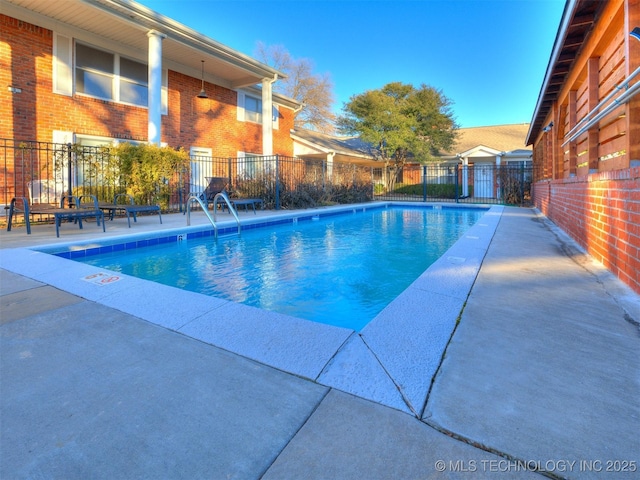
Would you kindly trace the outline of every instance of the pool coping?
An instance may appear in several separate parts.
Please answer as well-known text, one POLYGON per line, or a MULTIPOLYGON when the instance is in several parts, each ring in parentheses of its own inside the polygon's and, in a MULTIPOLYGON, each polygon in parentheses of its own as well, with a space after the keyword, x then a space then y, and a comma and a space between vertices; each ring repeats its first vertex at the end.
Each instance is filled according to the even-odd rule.
MULTIPOLYGON (((241 221, 242 228, 321 215, 330 215, 350 210, 369 209, 393 205, 421 208, 432 206, 439 208, 482 208, 488 211, 449 250, 384 309, 360 332, 313 322, 167 286, 125 275, 106 274, 103 269, 43 252, 72 250, 79 245, 98 248, 127 240, 171 237, 180 234, 204 235, 213 229, 208 225, 107 238, 103 241, 80 241, 27 248, 7 249, 0 259, 0 267, 48 284, 91 301, 113 308, 281 370, 417 416, 421 416, 434 377, 501 217, 503 206, 421 204, 398 202, 377 202, 291 212, 241 221), (176 309, 176 305, 188 305, 188 308, 176 309)), ((220 228, 235 228, 235 222, 220 222, 220 228)))

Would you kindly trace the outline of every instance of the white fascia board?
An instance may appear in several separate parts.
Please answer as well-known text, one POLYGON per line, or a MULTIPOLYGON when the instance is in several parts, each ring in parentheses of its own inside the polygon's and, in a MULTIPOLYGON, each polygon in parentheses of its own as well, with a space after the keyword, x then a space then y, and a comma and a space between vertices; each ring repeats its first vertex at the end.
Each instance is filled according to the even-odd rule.
POLYGON ((548 63, 543 82, 539 94, 526 138, 524 142, 528 145, 533 143, 534 139, 531 139, 533 129, 545 96, 553 69, 558 59, 568 32, 570 22, 575 14, 575 10, 577 6, 577 0, 567 0, 559 28, 556 37, 550 59, 548 63))
POLYGON ((290 135, 293 140, 301 146, 307 148, 311 151, 306 153, 322 153, 327 154, 331 152, 332 150, 322 147, 316 144, 305 139, 299 137, 292 133, 290 135))
POLYGON ((499 156, 504 152, 482 145, 477 146, 464 152, 457 154, 461 157, 486 156, 499 156))
POLYGON ((294 99, 290 97, 277 93, 273 93, 273 101, 279 105, 288 108, 295 110, 301 106, 301 103, 294 99))

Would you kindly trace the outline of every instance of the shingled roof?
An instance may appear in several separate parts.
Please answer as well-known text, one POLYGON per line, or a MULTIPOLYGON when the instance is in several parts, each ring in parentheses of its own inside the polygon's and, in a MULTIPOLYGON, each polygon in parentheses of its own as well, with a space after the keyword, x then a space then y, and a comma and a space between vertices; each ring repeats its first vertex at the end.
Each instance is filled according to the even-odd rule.
MULTIPOLYGON (((443 152, 439 157, 443 159, 454 158, 458 155, 469 151, 477 147, 482 146, 501 152, 531 151, 525 144, 526 135, 529 129, 529 123, 517 124, 464 128, 458 130, 458 140, 454 147, 447 152, 443 152)), ((308 152, 301 156, 322 158, 327 153, 331 152, 335 153, 337 159, 348 161, 362 161, 366 159, 373 160, 375 155, 370 146, 357 137, 338 137, 309 130, 297 129, 291 132, 292 138, 301 144, 312 146, 316 153, 308 152)))
POLYGON ((374 153, 369 145, 358 137, 340 137, 309 130, 297 128, 290 133, 293 139, 311 145, 319 151, 324 153, 333 152, 338 155, 370 159, 374 159, 374 153))
POLYGON ((530 124, 526 123, 516 124, 463 128, 458 130, 459 137, 457 142, 451 150, 442 153, 442 156, 448 157, 463 153, 481 145, 495 150, 507 152, 519 150, 531 150, 526 147, 525 143, 530 124))

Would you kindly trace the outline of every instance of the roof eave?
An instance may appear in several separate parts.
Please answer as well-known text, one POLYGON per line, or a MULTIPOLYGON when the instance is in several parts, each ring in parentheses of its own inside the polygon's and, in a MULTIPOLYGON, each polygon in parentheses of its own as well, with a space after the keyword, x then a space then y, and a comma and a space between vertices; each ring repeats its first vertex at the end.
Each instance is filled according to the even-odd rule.
MULTIPOLYGON (((293 98, 287 96, 273 91, 272 96, 274 102, 278 104, 292 109, 296 109, 300 107, 302 103, 293 98)), ((261 95, 261 89, 257 87, 255 83, 248 85, 243 89, 256 95, 261 95)), ((236 88, 241 88, 240 86, 236 88)))
POLYGON ((531 137, 537 136, 540 128, 537 124, 537 120, 540 113, 541 106, 546 100, 546 94, 555 65, 558 59, 564 43, 570 23, 576 9, 578 0, 568 0, 565 6, 562 17, 553 47, 552 54, 548 63, 543 82, 539 94, 525 142, 527 146, 532 144, 535 139, 531 137))
MULTIPOLYGON (((120 19, 138 28, 149 30, 157 30, 170 37, 175 41, 218 58, 233 66, 240 68, 260 78, 273 78, 277 75, 280 79, 287 78, 285 74, 224 45, 170 18, 160 14, 136 2, 129 0, 81 0, 82 2, 120 19)), ((234 85, 240 87, 246 85, 234 85)))
POLYGON ((354 150, 346 149, 342 148, 338 145, 333 145, 330 147, 325 146, 296 134, 294 129, 290 133, 292 139, 325 154, 335 153, 333 154, 356 158, 360 158, 364 160, 374 160, 373 156, 354 150))

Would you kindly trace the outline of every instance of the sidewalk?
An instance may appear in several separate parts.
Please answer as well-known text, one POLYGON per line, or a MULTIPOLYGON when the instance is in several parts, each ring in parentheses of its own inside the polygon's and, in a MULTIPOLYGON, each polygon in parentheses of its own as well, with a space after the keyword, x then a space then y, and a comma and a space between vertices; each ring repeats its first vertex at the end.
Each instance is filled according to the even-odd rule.
POLYGON ((640 299, 577 249, 573 243, 546 220, 527 209, 506 208, 431 389, 421 419, 275 369, 34 280, 0 269, 0 478, 221 478, 310 479, 541 478, 533 469, 548 476, 575 478, 637 478, 640 467, 640 336, 640 299))

